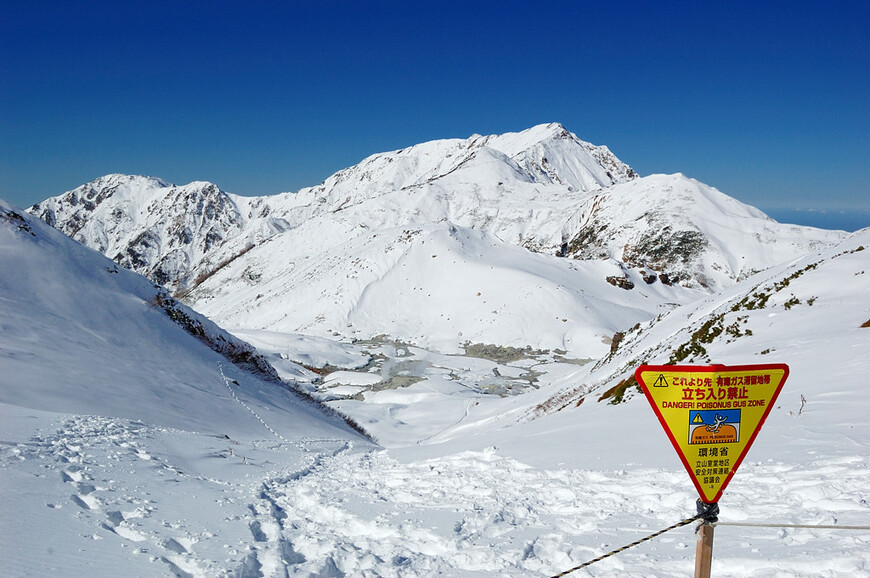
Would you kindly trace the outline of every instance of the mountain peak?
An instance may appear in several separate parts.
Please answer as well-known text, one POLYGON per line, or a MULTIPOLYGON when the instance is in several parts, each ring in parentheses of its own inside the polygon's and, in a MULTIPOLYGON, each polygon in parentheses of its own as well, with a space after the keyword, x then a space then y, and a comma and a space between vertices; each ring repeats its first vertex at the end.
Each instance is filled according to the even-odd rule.
POLYGON ((82 186, 90 186, 94 188, 101 188, 122 185, 135 185, 149 187, 162 188, 174 186, 173 184, 166 181, 161 178, 143 175, 131 175, 119 173, 112 173, 97 178, 82 186))
POLYGON ((544 138, 575 139, 578 138, 574 134, 567 130, 565 126, 558 122, 552 122, 534 126, 523 132, 540 133, 544 135, 544 138))
MULTIPOLYGON (((503 263, 503 283, 524 286, 537 314, 547 316, 552 303, 563 303, 562 286, 581 287, 620 310, 623 321, 634 323, 662 307, 734 284, 739 279, 839 238, 821 231, 787 230, 732 198, 680 174, 640 177, 605 147, 582 141, 559 123, 547 123, 517 133, 431 141, 400 150, 376 154, 327 178, 321 185, 290 194, 246 199, 226 194, 210 182, 173 186, 145 177, 111 175, 43 203, 31 210, 74 238, 187 297, 188 301, 227 324, 315 334, 332 333, 366 337, 382 332, 396 313, 379 307, 403 295, 419 296, 427 274, 433 280, 422 301, 409 302, 407 314, 412 317, 442 290, 440 279, 470 279, 481 288, 465 287, 471 295, 486 293, 496 264, 503 263), (444 232, 454 230, 472 232, 459 241, 444 232), (542 286, 552 286, 552 299, 540 300, 542 286)), ((435 308, 452 320, 454 331, 444 340, 496 339, 479 327, 515 327, 515 334, 501 336, 512 345, 529 344, 518 314, 508 323, 513 306, 483 306, 462 312, 448 300, 435 308)), ((583 292, 565 301, 558 331, 535 346, 564 348, 560 335, 582 335, 568 340, 579 353, 589 353, 602 342, 599 336, 622 326, 586 322, 583 292)), ((407 324, 399 337, 420 340, 432 327, 407 324)))
POLYGON ((633 169, 614 155, 606 146, 599 146, 582 140, 558 122, 538 125, 517 133, 508 133, 486 137, 486 145, 503 153, 534 175, 545 176, 551 182, 567 185, 573 190, 588 191, 628 181, 639 177, 633 169))
POLYGON ((242 220, 238 208, 230 197, 213 183, 197 181, 179 187, 158 178, 114 173, 100 177, 63 194, 33 205, 29 211, 74 239, 103 253, 124 266, 146 275, 159 283, 176 286, 205 254, 228 238, 237 234, 242 220))
POLYGON ((553 141, 566 140, 580 143, 584 142, 568 130, 560 123, 547 123, 534 126, 518 132, 509 132, 482 137, 478 135, 472 135, 468 141, 484 141, 480 143, 489 146, 496 142, 496 147, 510 156, 535 146, 553 141), (511 148, 510 153, 502 148, 511 148))

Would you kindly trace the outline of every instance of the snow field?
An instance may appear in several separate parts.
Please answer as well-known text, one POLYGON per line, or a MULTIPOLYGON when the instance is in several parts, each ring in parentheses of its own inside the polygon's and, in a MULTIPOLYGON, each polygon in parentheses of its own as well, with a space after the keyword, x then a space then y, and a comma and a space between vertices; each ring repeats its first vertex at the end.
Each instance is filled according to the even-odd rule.
MULTIPOLYGON (((695 494, 684 472, 662 469, 600 471, 535 469, 502 455, 493 447, 480 452, 468 452, 402 464, 383 452, 341 454, 313 473, 292 483, 270 485, 269 494, 282 511, 283 536, 306 561, 293 566, 292 574, 320 573, 333 568, 344 575, 365 576, 473 575, 550 576, 693 515, 695 494)), ((869 511, 861 485, 870 471, 870 459, 855 456, 797 466, 769 462, 749 465, 737 475, 746 481, 722 500, 722 520, 815 524, 860 524, 869 511), (826 481, 832 475, 839 480, 833 485, 826 481)), ((855 569, 868 568, 870 532, 852 531, 721 527, 717 529, 714 559, 716 576, 854 576, 855 569)), ((690 574, 694 563, 694 536, 690 525, 589 567, 577 576, 676 576, 690 574)))
MULTIPOLYGON (((139 422, 111 418, 48 414, 2 405, 3 440, 0 444, 0 469, 4 482, 4 501, 10 505, 0 521, 1 549, 6 575, 167 575, 204 577, 215 576, 259 576, 257 568, 276 568, 276 553, 258 538, 265 534, 274 534, 270 502, 262 497, 263 483, 274 478, 285 482, 304 475, 324 459, 351 447, 345 439, 316 439, 281 442, 274 438, 239 441, 224 436, 153 427, 139 422)), ((284 551, 291 551, 290 544, 283 544, 284 551)))
MULTIPOLYGON (((20 488, 0 521, 4 540, 0 549, 10 575, 45 574, 221 576, 399 576, 458 575, 547 576, 586 561, 694 514, 695 493, 684 471, 675 469, 634 467, 618 470, 545 469, 529 467, 491 448, 402 463, 385 451, 360 452, 343 440, 300 440, 291 444, 261 439, 242 442, 110 418, 51 415, 3 405, 3 441, 0 445, 0 471, 6 484, 20 488), (18 553, 18 543, 29 544, 27 557, 18 553)), ((744 463, 722 500, 721 522, 863 525, 870 511, 866 482, 870 475, 870 458, 854 455, 792 464, 769 461, 744 463)), ((870 533, 850 530, 720 527, 716 531, 713 569, 716 576, 807 576, 838 577, 870 575, 870 533)), ((578 576, 677 576, 691 574, 695 541, 690 525, 579 571, 578 576)))

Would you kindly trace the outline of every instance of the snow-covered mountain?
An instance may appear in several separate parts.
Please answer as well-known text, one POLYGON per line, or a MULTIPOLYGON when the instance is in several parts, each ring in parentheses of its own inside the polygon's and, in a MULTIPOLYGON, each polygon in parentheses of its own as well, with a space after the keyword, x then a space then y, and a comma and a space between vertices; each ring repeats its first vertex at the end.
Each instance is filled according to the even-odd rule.
POLYGON ((0 317, 3 321, 0 348, 4 385, 20 384, 0 389, 0 404, 14 403, 45 411, 82 412, 144 420, 150 424, 208 430, 230 427, 247 410, 227 398, 228 392, 222 376, 232 376, 239 395, 261 397, 256 403, 266 403, 287 416, 309 414, 304 420, 316 428, 347 428, 345 423, 282 382, 269 362, 250 346, 176 300, 142 276, 121 268, 100 254, 73 241, 33 217, 0 201, 0 253, 4 257, 0 284, 0 317), (200 408, 193 413, 188 403, 200 408))
POLYGON ((103 253, 125 267, 143 274, 159 283, 174 287, 179 285, 198 267, 213 267, 210 259, 226 241, 241 234, 243 221, 236 203, 225 193, 211 183, 195 182, 178 188, 159 179, 115 174, 100 178, 32 208, 48 223, 73 238, 103 253))
MULTIPOLYGON (((546 125, 517 134, 436 141, 388 153, 373 155, 352 168, 338 172, 320 185, 292 194, 253 198, 227 194, 212 183, 196 182, 181 186, 171 185, 158 178, 110 174, 34 206, 29 210, 73 238, 102 252, 121 264, 175 289, 187 289, 240 253, 275 234, 313 218, 378 198, 382 195, 436 181, 470 163, 490 165, 494 178, 505 172, 506 180, 547 185, 557 184, 569 191, 591 191, 636 177, 635 173, 605 148, 582 142, 559 125, 546 125)), ((394 214, 392 221, 404 220, 405 214, 394 214)), ((482 215, 472 219, 468 225, 477 225, 482 215)))
MULTIPOLYGON (((715 575, 821 577, 862 576, 870 562, 863 531, 868 513, 866 483, 870 470, 866 351, 870 348, 870 229, 855 233, 832 246, 772 268, 631 329, 601 359, 583 365, 558 353, 504 348, 475 349, 467 356, 447 355, 396 342, 327 343, 312 337, 251 331, 271 359, 288 364, 301 348, 329 372, 318 389, 356 388, 359 393, 333 402, 373 430, 389 449, 377 449, 280 386, 241 369, 173 321, 172 310, 199 322, 209 335, 232 338, 180 304, 165 306, 166 293, 10 206, 0 203, 0 497, 6 506, 0 521, 0 556, 9 575, 326 576, 551 576, 694 514, 695 491, 648 405, 627 380, 636 363, 674 360, 699 363, 787 362, 792 376, 722 501, 713 565, 715 575)), ((594 564, 594 576, 670 576, 690 574, 694 555, 692 526, 687 526, 594 564)), ((447 225, 425 239, 427 251, 439 235, 486 254, 488 233, 447 225)), ((544 255, 530 255, 539 268, 577 262, 544 255)))
POLYGON ((758 211, 682 174, 639 177, 606 148, 585 143, 556 123, 504 135, 435 141, 370 157, 311 188, 273 196, 249 198, 229 194, 206 182, 175 187, 153 178, 110 175, 32 207, 30 211, 77 239, 174 290, 196 309, 228 327, 364 339, 381 334, 446 351, 459 351, 465 343, 496 343, 509 346, 563 349, 580 358, 605 354, 614 333, 651 318, 672 306, 730 286, 749 275, 843 238, 843 233, 778 224, 758 211))
MULTIPOLYGON (((638 177, 605 150, 586 145, 556 125, 516 134, 436 142, 372 157, 311 189, 270 197, 240 198, 201 182, 179 188, 150 178, 113 175, 36 206, 32 211, 109 255, 166 283, 196 307, 257 347, 256 351, 140 276, 66 237, 29 215, 0 202, 0 498, 6 506, 0 527, 0 554, 9 575, 342 576, 549 576, 694 514, 695 489, 631 376, 639 363, 788 363, 790 379, 722 500, 713 570, 716 575, 861 576, 870 559, 860 528, 867 518, 866 480, 870 474, 870 403, 864 383, 870 346, 870 229, 848 234, 776 224, 757 211, 681 174, 638 177), (362 424, 382 445, 376 446, 277 381, 276 374, 362 424)), ((687 526, 595 564, 594 576, 671 576, 691 573, 694 535, 687 526)))

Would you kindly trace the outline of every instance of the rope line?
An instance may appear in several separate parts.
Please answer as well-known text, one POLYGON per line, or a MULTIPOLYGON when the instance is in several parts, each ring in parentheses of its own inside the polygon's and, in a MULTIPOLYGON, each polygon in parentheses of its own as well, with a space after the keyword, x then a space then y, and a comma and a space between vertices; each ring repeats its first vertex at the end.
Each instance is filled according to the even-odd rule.
POLYGON ((718 522, 713 525, 716 526, 756 527, 783 528, 818 529, 832 529, 855 530, 870 530, 870 526, 833 525, 792 524, 780 524, 740 522, 718 522))
POLYGON ((693 517, 685 519, 673 525, 648 536, 605 554, 596 558, 555 575, 551 578, 560 578, 592 564, 645 542, 674 529, 687 525, 699 519, 702 515, 698 515, 693 517))
POLYGON ((711 523, 715 523, 719 512, 718 503, 704 503, 699 499, 696 503, 698 512, 695 516, 685 519, 666 528, 596 558, 555 575, 551 578, 561 578, 571 573, 626 550, 650 540, 667 532, 689 524, 697 520, 702 519, 706 522, 711 523))
POLYGON ((858 530, 870 530, 870 526, 840 525, 787 524, 740 522, 719 522, 717 517, 719 513, 718 503, 705 503, 698 499, 697 503, 698 513, 692 517, 683 520, 666 528, 591 560, 555 575, 551 578, 561 578, 576 571, 650 540, 667 532, 689 524, 699 519, 714 526, 786 528, 815 529, 858 530))

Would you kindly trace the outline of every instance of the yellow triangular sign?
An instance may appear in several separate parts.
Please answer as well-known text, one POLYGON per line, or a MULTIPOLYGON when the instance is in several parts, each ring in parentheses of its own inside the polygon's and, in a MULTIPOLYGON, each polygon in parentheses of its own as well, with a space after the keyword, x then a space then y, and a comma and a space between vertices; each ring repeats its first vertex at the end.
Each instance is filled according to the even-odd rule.
POLYGON ((635 376, 690 476, 703 501, 709 503, 717 502, 744 458, 771 409, 790 372, 785 363, 735 366, 641 366, 635 371, 635 376))

